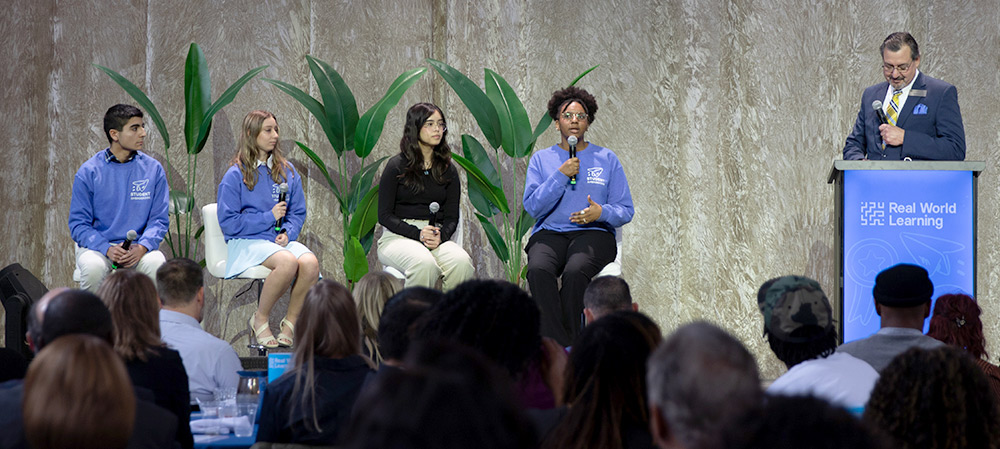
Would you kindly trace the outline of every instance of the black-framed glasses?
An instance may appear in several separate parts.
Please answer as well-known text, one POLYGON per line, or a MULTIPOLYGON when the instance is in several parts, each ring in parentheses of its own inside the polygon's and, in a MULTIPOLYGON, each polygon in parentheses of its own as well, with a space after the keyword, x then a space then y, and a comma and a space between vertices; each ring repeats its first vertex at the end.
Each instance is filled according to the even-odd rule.
POLYGON ((435 122, 429 120, 424 123, 422 127, 425 129, 432 130, 439 127, 442 131, 447 131, 447 125, 443 120, 435 122))
POLYGON ((583 112, 576 113, 570 112, 565 112, 561 114, 561 118, 568 121, 573 119, 573 117, 580 121, 584 121, 588 119, 588 114, 583 112))

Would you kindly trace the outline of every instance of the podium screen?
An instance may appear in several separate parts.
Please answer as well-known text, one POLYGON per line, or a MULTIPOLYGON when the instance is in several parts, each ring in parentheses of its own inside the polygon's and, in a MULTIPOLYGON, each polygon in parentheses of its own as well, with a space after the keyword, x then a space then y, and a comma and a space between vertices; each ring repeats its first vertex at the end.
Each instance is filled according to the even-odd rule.
MULTIPOLYGON (((898 263, 912 263, 926 268, 935 287, 933 298, 950 293, 974 293, 974 215, 973 174, 969 171, 873 170, 849 170, 844 172, 843 209, 843 264, 843 341, 848 342, 869 336, 880 329, 880 318, 875 311, 872 292, 876 275, 882 270, 898 263)), ((925 322, 925 333, 930 319, 925 322)))

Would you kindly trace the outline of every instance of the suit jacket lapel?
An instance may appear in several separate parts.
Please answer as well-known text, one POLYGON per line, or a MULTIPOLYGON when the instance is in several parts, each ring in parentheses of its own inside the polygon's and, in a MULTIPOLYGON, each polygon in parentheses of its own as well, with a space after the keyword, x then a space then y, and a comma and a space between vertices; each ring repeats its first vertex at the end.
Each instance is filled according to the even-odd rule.
MULTIPOLYGON (((925 97, 916 97, 909 95, 900 112, 897 122, 898 127, 902 128, 906 121, 911 115, 913 110, 916 105, 923 102, 925 97)), ((910 93, 914 90, 925 90, 926 86, 923 79, 923 74, 919 73, 912 87, 910 93)))

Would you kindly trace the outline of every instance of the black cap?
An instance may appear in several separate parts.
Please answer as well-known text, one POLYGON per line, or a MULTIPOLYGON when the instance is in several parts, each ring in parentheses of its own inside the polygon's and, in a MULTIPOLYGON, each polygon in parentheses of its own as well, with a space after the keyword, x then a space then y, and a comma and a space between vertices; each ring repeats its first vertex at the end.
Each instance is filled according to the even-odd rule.
POLYGON ((884 270, 877 275, 873 292, 874 300, 883 306, 894 307, 910 307, 919 306, 931 300, 934 288, 926 270, 920 266, 909 264, 898 264, 884 270))

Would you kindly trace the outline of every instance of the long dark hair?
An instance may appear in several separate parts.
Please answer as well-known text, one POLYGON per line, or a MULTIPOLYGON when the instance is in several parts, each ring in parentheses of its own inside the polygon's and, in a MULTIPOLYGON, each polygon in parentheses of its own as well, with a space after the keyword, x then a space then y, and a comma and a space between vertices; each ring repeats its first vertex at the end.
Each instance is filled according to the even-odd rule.
MULTIPOLYGON (((414 105, 408 110, 403 133, 400 143, 400 152, 406 162, 406 167, 400 177, 403 185, 417 192, 421 192, 423 187, 419 177, 423 170, 424 159, 419 143, 420 132, 426 120, 435 112, 441 113, 442 120, 445 120, 443 110, 431 103, 422 102, 414 105)), ((433 150, 431 174, 435 182, 443 184, 448 181, 445 176, 451 163, 451 150, 447 142, 447 129, 445 129, 440 142, 433 150)))

